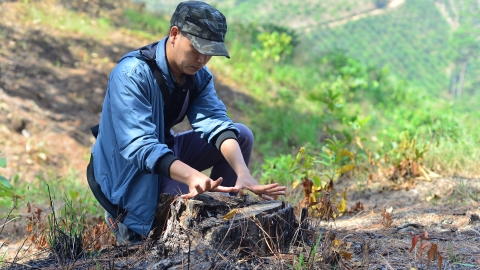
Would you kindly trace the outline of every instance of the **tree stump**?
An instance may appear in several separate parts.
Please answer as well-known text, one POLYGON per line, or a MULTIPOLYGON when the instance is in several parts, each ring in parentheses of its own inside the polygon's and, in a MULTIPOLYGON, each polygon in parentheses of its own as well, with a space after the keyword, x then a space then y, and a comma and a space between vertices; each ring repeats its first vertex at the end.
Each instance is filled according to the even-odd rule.
POLYGON ((274 253, 287 252, 298 226, 292 206, 282 201, 266 201, 256 202, 249 200, 248 195, 239 197, 230 196, 219 193, 205 193, 195 197, 194 199, 186 200, 163 194, 162 200, 167 202, 157 209, 157 216, 163 216, 154 221, 157 226, 165 229, 153 231, 158 236, 161 231, 160 240, 165 248, 164 253, 176 252, 180 251, 187 252, 198 246, 206 246, 224 250, 241 248, 247 252, 254 252, 261 256, 268 255, 274 253), (170 209, 169 215, 164 214, 170 209))

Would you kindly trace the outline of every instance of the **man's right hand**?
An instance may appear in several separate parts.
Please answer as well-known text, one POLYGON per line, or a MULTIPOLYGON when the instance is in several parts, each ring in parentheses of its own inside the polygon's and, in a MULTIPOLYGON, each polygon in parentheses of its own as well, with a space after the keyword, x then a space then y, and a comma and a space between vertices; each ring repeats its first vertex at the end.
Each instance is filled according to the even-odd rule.
POLYGON ((185 199, 188 198, 192 198, 197 195, 203 193, 207 191, 219 192, 223 192, 227 193, 232 192, 234 188, 232 187, 225 187, 220 185, 223 180, 222 176, 216 180, 213 180, 209 178, 205 179, 205 177, 203 178, 196 182, 198 183, 193 183, 189 184, 189 193, 187 194, 182 195, 181 197, 185 199))

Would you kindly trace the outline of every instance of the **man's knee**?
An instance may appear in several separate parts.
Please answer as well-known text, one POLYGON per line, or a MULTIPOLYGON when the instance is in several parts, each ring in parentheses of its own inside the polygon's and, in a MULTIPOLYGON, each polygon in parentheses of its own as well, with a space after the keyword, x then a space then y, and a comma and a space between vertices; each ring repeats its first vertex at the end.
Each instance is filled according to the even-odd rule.
POLYGON ((235 123, 235 125, 239 130, 240 131, 239 138, 239 143, 242 144, 253 145, 254 141, 254 137, 253 133, 248 127, 244 125, 239 123, 235 123))

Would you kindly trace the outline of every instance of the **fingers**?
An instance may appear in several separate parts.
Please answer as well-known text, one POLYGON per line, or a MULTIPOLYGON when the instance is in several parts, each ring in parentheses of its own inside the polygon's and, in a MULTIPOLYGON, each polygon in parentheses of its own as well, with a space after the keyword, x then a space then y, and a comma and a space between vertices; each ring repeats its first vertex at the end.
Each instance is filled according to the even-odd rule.
POLYGON ((235 192, 235 189, 233 187, 229 187, 219 186, 217 188, 210 190, 216 192, 221 192, 226 193, 235 192))
POLYGON ((284 186, 278 186, 278 184, 272 184, 268 185, 260 185, 253 188, 250 190, 256 194, 263 194, 271 196, 276 195, 284 195, 285 193, 286 187, 284 186))
POLYGON ((212 190, 218 187, 222 183, 223 179, 224 178, 220 177, 218 179, 214 181, 210 179, 207 180, 213 181, 213 185, 207 190, 212 190))
POLYGON ((226 187, 220 186, 221 182, 222 184, 223 178, 221 177, 216 180, 208 179, 204 180, 204 182, 199 184, 198 183, 193 186, 193 190, 191 186, 190 189, 190 193, 181 195, 182 198, 187 199, 192 198, 199 194, 201 194, 207 191, 228 192, 233 192, 233 188, 226 187))
POLYGON ((264 194, 260 194, 259 197, 265 200, 275 200, 273 198, 269 196, 264 194))

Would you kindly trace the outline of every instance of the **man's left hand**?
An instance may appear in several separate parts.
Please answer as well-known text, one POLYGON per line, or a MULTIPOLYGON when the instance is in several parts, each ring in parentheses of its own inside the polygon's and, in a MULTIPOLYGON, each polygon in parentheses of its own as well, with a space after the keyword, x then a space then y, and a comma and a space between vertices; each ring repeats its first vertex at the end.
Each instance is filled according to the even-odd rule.
POLYGON ((265 185, 261 185, 255 180, 254 180, 252 176, 248 174, 249 175, 240 175, 237 179, 237 181, 233 191, 238 192, 243 189, 249 190, 257 195, 263 199, 268 200, 272 200, 274 199, 270 196, 285 195, 286 186, 279 186, 278 183, 274 183, 265 185))

